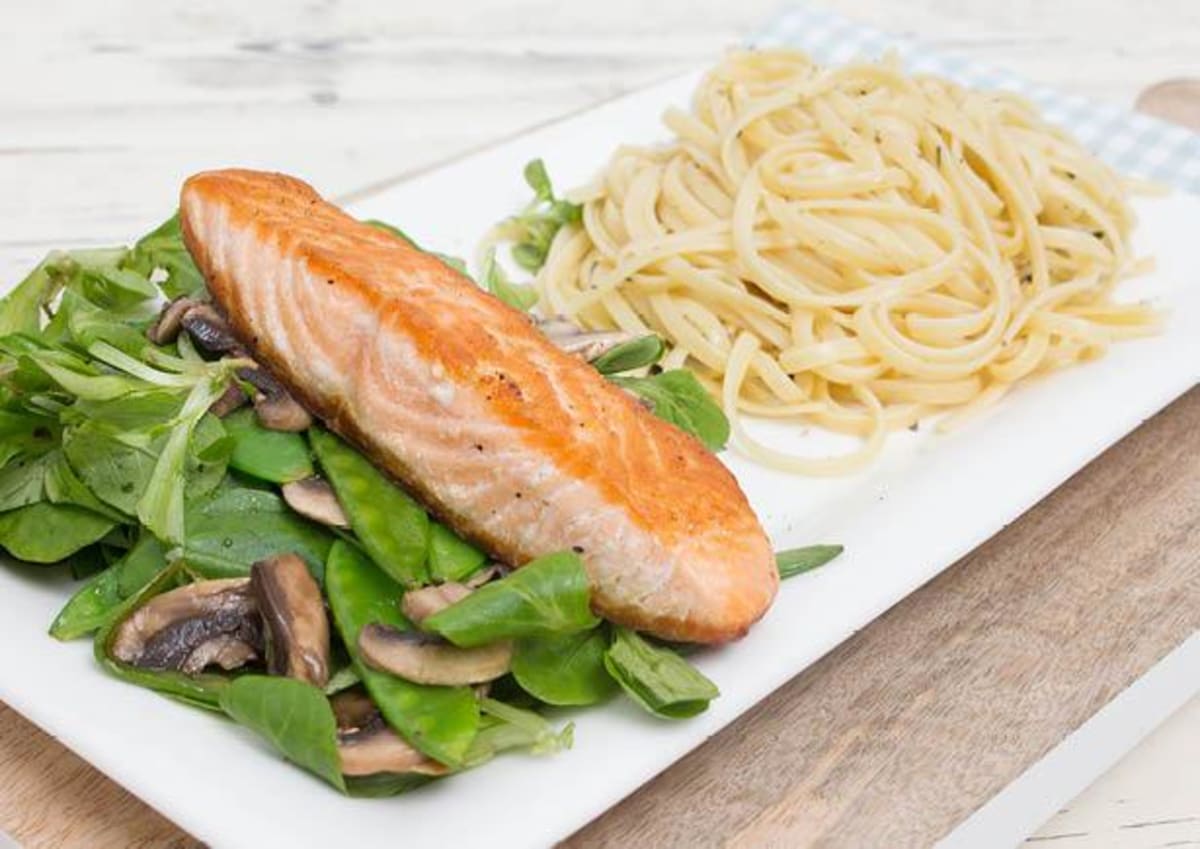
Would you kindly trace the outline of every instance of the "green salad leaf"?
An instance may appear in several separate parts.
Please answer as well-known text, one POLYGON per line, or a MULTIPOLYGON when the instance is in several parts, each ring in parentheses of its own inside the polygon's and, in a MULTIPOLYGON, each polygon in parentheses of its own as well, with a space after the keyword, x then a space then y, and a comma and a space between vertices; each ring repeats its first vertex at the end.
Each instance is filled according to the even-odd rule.
POLYGON ((534 192, 534 197, 522 212, 506 221, 502 229, 515 243, 512 249, 513 260, 526 271, 537 272, 544 265, 553 239, 563 226, 577 224, 581 221, 582 206, 555 197, 552 185, 542 159, 535 159, 526 164, 524 171, 525 181, 534 192))
POLYGON ((555 636, 593 628, 600 622, 590 611, 590 587, 587 573, 579 556, 571 552, 561 552, 539 558, 499 580, 486 584, 465 598, 424 620, 422 629, 443 637, 456 645, 469 648, 511 638, 555 636))
POLYGON ((75 505, 39 502, 0 513, 0 545, 14 557, 27 562, 44 564, 57 562, 98 541, 107 535, 116 526, 112 520, 75 505))
POLYGON ((172 299, 185 295, 193 295, 202 291, 205 285, 204 279, 191 257, 183 241, 180 217, 177 211, 171 218, 139 240, 121 263, 122 268, 132 270, 149 279, 157 269, 165 274, 165 279, 159 284, 166 298, 172 299))
POLYGON ((484 287, 493 295, 508 305, 523 312, 529 312, 538 302, 538 293, 532 285, 513 283, 496 260, 494 251, 488 253, 482 273, 484 287))
POLYGON ((52 255, 42 262, 22 281, 0 300, 0 337, 15 333, 35 334, 39 331, 43 308, 48 305, 62 283, 51 271, 61 255, 52 255))
POLYGON ((595 704, 608 698, 617 689, 617 684, 607 670, 604 659, 609 644, 604 628, 600 628, 557 636, 520 639, 516 644, 512 664, 512 675, 523 689, 545 703, 561 706, 578 706, 595 704))
POLYGON ((255 731, 268 741, 288 760, 307 770, 342 791, 346 791, 338 754, 336 721, 328 699, 322 691, 307 682, 292 678, 255 675, 244 675, 235 679, 220 693, 219 704, 222 710, 238 723, 255 731))
POLYGON ((370 695, 391 727, 422 752, 451 767, 461 767, 479 727, 479 707, 471 688, 420 685, 363 665, 357 649, 359 632, 368 623, 381 623, 403 630, 411 629, 397 606, 404 589, 351 544, 339 540, 332 547, 326 567, 325 586, 333 616, 344 643, 354 660, 355 668, 370 695))
POLYGON ((535 755, 547 755, 571 748, 573 741, 573 724, 569 723, 559 730, 537 713, 514 706, 495 699, 485 697, 480 700, 480 707, 483 717, 479 731, 465 757, 465 765, 473 767, 484 763, 503 751, 522 750, 535 755))
POLYGON ((709 450, 718 451, 724 448, 730 436, 730 424, 720 407, 691 372, 682 368, 647 377, 610 376, 610 380, 649 402, 655 415, 697 437, 709 450))
POLYGON ((824 565, 841 554, 845 548, 841 545, 812 545, 804 547, 777 552, 776 557, 777 565, 781 578, 786 579, 812 570, 824 565))
POLYGON ((353 530, 371 558, 393 578, 406 586, 418 586, 428 581, 427 554, 429 545, 430 521, 424 509, 406 493, 390 481, 364 456, 330 432, 315 427, 309 430, 309 439, 319 462, 347 515, 353 530))
POLYGON ((637 338, 613 348, 591 361, 592 366, 603 375, 611 375, 646 367, 657 363, 665 354, 665 344, 659 336, 651 334, 637 338))
POLYGON ((226 483, 210 496, 188 505, 186 518, 187 538, 183 547, 189 568, 204 578, 245 577, 254 562, 284 552, 293 552, 302 558, 318 581, 323 580, 324 566, 335 538, 328 530, 301 517, 289 509, 276 493, 226 483))
POLYGON ((683 658, 668 648, 652 644, 630 629, 616 626, 613 641, 605 656, 605 664, 610 674, 636 703, 655 716, 671 719, 687 718, 702 713, 719 694, 718 688, 683 658))

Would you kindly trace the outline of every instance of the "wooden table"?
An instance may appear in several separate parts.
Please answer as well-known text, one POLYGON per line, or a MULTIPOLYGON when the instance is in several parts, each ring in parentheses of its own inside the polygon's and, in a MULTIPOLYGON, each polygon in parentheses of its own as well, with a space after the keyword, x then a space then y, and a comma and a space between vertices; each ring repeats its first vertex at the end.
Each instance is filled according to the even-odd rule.
MULTIPOLYGON (((494 10, 487 5, 378 2, 294 6, 279 0, 214 9, 181 2, 95 4, 62 0, 7 9, 0 45, 0 223, 0 274, 11 280, 51 247, 124 241, 167 213, 181 177, 201 167, 234 163, 297 171, 334 195, 410 170, 702 62, 767 18, 776 0, 689 2, 574 4, 527 0, 494 10)), ((1010 528, 806 672, 725 732, 569 841, 569 845, 795 845, 819 835, 830 845, 919 845, 943 833, 1065 736, 1200 625, 1200 396, 1193 392, 1101 458, 1010 528), (1047 689, 1056 669, 1077 686, 1047 689), (882 820, 891 831, 861 831, 882 820)), ((1200 30, 1193 2, 1074 4, 856 0, 837 4, 842 11, 1077 91, 1130 102, 1141 87, 1166 77, 1200 74, 1200 30)), ((0 824, 29 846, 191 846, 193 841, 12 712, 0 707, 0 824)), ((1065 846, 1162 846, 1200 839, 1200 703, 1196 701, 1033 839, 1065 846)))

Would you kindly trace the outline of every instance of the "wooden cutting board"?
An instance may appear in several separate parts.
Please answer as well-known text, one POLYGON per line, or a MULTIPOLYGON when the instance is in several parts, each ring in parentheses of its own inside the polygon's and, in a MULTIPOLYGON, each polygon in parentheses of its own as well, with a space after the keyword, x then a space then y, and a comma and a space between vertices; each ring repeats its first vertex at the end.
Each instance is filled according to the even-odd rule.
MULTIPOLYGON (((1200 629, 1200 389, 1194 389, 1121 441, 990 541, 917 591, 688 756, 562 844, 568 847, 800 847, 925 846, 946 835, 1200 629)), ((0 703, 0 826, 29 849, 191 847, 202 845, 8 708, 0 703)), ((1147 110, 1188 123, 1200 114, 1174 85, 1147 110)))

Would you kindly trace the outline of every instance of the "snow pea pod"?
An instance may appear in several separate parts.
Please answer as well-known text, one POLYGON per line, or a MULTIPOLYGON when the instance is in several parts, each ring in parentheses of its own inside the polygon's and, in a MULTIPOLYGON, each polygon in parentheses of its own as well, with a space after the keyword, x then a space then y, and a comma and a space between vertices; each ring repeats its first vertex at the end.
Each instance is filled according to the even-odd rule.
POLYGON ((450 529, 438 523, 432 523, 431 528, 428 563, 430 576, 436 581, 462 581, 483 566, 487 559, 486 555, 481 551, 462 539, 450 529))
POLYGON ((285 484, 311 476, 313 471, 308 444, 301 434, 267 429, 260 424, 253 409, 245 408, 229 415, 222 422, 233 443, 232 453, 229 459, 230 467, 262 480, 278 484, 285 484))
POLYGON ((387 574, 406 587, 427 583, 429 576, 426 560, 429 545, 430 523, 428 516, 420 505, 390 481, 363 456, 336 436, 319 428, 310 429, 310 441, 321 465, 349 519, 352 528, 368 554, 387 574))
POLYGON ((355 668, 371 696, 389 724, 413 745, 429 756, 451 767, 460 767, 479 727, 479 706, 470 688, 419 685, 370 668, 361 662, 357 650, 359 631, 367 624, 375 622, 410 631, 410 625, 399 611, 397 603, 404 589, 352 545, 338 540, 331 549, 325 572, 325 587, 335 622, 354 661, 355 668))

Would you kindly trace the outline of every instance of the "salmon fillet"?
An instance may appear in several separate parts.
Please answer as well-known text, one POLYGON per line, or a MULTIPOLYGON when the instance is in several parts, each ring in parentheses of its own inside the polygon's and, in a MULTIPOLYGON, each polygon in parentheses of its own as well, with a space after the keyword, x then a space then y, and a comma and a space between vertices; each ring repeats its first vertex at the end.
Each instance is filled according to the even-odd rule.
POLYGON ((434 515, 506 563, 521 564, 546 553, 574 549, 586 562, 597 612, 612 621, 671 640, 712 643, 739 637, 764 613, 776 593, 778 576, 770 543, 733 476, 696 438, 659 419, 581 360, 557 349, 527 319, 443 263, 394 236, 364 224, 324 201, 309 185, 285 175, 227 169, 191 176, 181 191, 181 217, 186 244, 240 341, 312 412, 425 503, 434 515))

